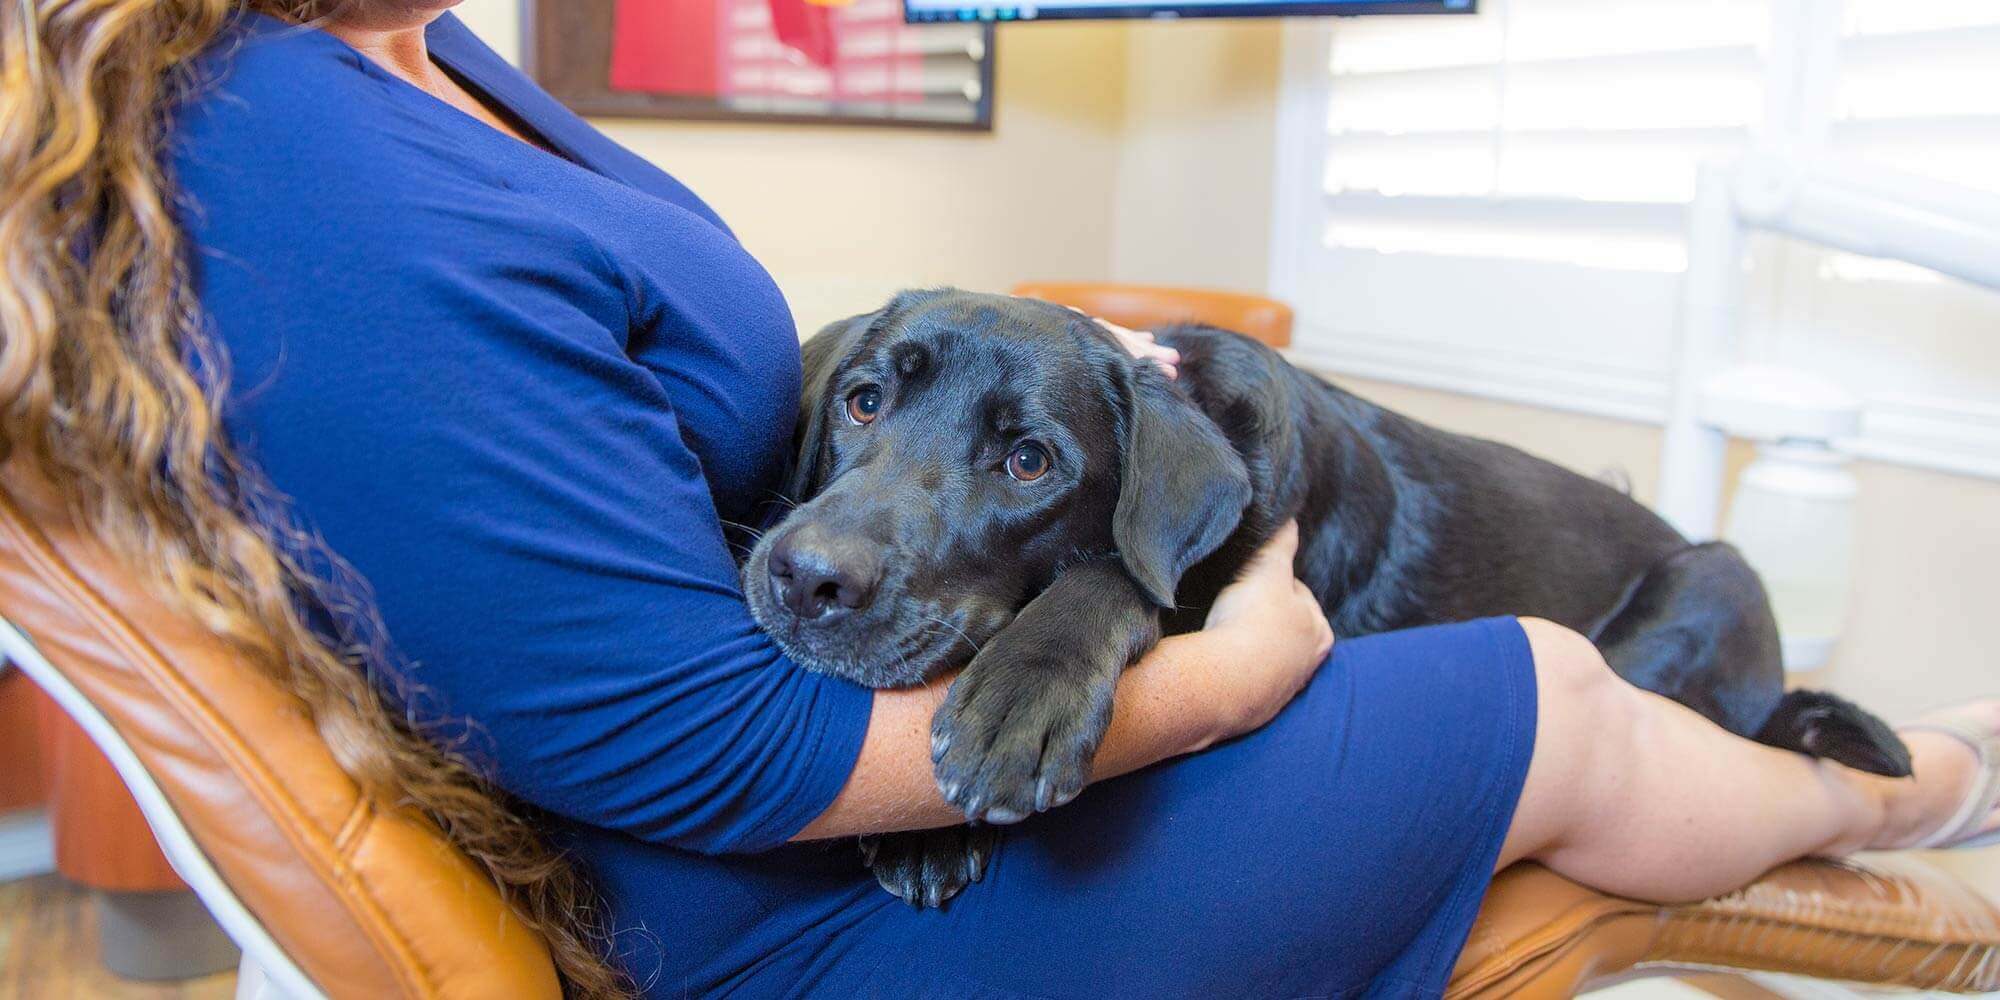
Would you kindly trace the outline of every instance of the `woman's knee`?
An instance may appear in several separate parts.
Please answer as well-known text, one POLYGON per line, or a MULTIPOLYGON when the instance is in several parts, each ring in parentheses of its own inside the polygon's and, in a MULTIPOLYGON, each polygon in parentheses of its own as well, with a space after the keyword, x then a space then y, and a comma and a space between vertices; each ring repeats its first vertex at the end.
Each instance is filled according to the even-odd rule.
POLYGON ((1519 622, 1528 640, 1534 664, 1539 701, 1545 717, 1552 709, 1563 715, 1578 714, 1579 710, 1587 716, 1601 710, 1618 710, 1632 692, 1632 688, 1614 673, 1598 649, 1583 635, 1563 625, 1540 618, 1521 618, 1519 622))
POLYGON ((1608 772, 1620 769, 1641 713, 1637 690, 1618 677, 1587 638, 1564 626, 1543 619, 1523 618, 1519 622, 1528 640, 1535 669, 1538 704, 1534 755, 1516 816, 1516 828, 1509 840, 1510 859, 1535 856, 1562 845, 1576 826, 1592 821, 1608 772))

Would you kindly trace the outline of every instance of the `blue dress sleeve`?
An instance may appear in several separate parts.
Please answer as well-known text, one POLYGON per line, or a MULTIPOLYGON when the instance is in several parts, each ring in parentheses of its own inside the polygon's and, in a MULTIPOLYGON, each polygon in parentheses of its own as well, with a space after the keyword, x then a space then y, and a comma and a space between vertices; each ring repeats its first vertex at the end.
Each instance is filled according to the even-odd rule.
MULTIPOLYGON (((769 453, 789 432, 789 413, 702 403, 632 357, 648 339, 728 329, 727 288, 667 300, 634 287, 633 262, 649 262, 688 288, 717 283, 746 289, 754 274, 740 246, 700 215, 640 197, 491 131, 399 83, 320 32, 266 24, 227 54, 204 98, 180 113, 174 159, 197 294, 233 369, 224 414, 231 440, 290 500, 290 511, 366 580, 417 718, 448 732, 463 721, 463 749, 513 795, 563 818, 701 852, 755 851, 783 843, 825 809, 847 780, 869 720, 870 691, 793 665, 755 625, 744 602, 701 452, 718 446, 680 421, 749 420, 739 438, 769 453), (696 324, 670 322, 690 308, 718 313, 696 324)), ((677 355, 696 383, 725 394, 767 385, 733 353, 690 346, 677 355)), ((794 380, 797 350, 787 325, 777 333, 794 380)))
POLYGON ((366 276, 366 303, 288 284, 261 296, 228 264, 207 267, 212 317, 234 347, 241 398, 229 414, 233 432, 305 520, 368 581, 423 718, 472 721, 465 747, 509 791, 559 816, 706 853, 756 850, 782 844, 825 808, 847 779, 867 724, 871 696, 863 689, 794 666, 751 621, 704 475, 656 381, 606 343, 600 351, 575 338, 593 323, 551 280, 497 281, 451 261, 404 253, 398 268, 366 276))

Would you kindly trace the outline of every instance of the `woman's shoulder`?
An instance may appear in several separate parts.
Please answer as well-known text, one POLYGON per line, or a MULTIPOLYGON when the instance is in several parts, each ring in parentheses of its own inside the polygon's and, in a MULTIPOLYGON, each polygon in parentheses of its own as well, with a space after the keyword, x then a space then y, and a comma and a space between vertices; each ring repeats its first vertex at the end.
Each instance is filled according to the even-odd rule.
POLYGON ((194 63, 183 98, 172 112, 168 156, 179 185, 201 202, 243 198, 274 206, 316 201, 332 206, 360 198, 375 204, 422 188, 408 184, 441 158, 471 158, 471 153, 424 134, 425 126, 398 87, 406 87, 347 44, 318 29, 285 23, 263 15, 244 14, 194 63))
POLYGON ((186 96, 173 115, 184 146, 191 141, 216 141, 230 137, 233 131, 255 129, 258 140, 269 141, 270 131, 260 127, 270 121, 319 122, 355 114, 357 102, 343 98, 379 85, 371 81, 367 60, 356 50, 319 29, 289 24, 262 14, 248 13, 237 18, 194 62, 187 84, 186 96))
POLYGON ((239 19, 198 61, 186 95, 172 115, 166 162, 177 189, 181 221, 204 255, 268 275, 293 274, 302 260, 322 269, 365 264, 397 270, 451 257, 481 220, 489 230, 518 220, 520 212, 479 152, 437 127, 438 113, 425 108, 411 88, 332 35, 256 14, 239 19))

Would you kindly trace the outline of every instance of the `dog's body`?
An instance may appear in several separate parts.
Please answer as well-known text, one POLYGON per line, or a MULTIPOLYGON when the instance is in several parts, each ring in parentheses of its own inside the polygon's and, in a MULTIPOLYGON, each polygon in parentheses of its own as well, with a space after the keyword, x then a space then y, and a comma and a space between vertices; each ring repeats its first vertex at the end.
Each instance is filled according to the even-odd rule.
POLYGON ((1592 637, 1611 639, 1611 664, 1632 683, 1680 700, 1740 735, 1753 736, 1776 708, 1783 682, 1776 625, 1757 577, 1733 550, 1723 545, 1692 546, 1663 520, 1619 491, 1502 444, 1441 431, 1369 403, 1285 362, 1277 353, 1239 334, 1184 326, 1161 332, 1160 340, 1182 352, 1181 378, 1194 402, 1228 435, 1251 475, 1252 500, 1236 533, 1181 580, 1178 609, 1167 616, 1169 632, 1197 628, 1209 604, 1277 525, 1296 517, 1301 531, 1297 572, 1327 610, 1336 635, 1349 636, 1498 615, 1544 617, 1592 637), (1694 585, 1705 614, 1696 621, 1664 618, 1631 599, 1674 582, 1694 585), (1675 649, 1635 646, 1631 636, 1672 628, 1702 633, 1675 649))
MULTIPOLYGON (((1736 734, 1886 774, 1907 774, 1907 751, 1880 720, 1827 694, 1784 691, 1777 629, 1757 576, 1726 544, 1693 545, 1623 493, 1500 444, 1443 432, 1370 404, 1288 364, 1272 350, 1234 333, 1189 326, 1159 332, 1182 356, 1177 383, 1118 353, 1093 326, 1046 304, 950 291, 906 294, 881 312, 831 327, 810 342, 796 495, 820 493, 753 551, 744 575, 758 618, 800 661, 878 685, 912 683, 971 656, 933 728, 940 788, 972 819, 1001 824, 1069 800, 1085 783, 1119 671, 1166 633, 1199 628, 1214 597, 1284 520, 1300 523, 1298 570, 1342 637, 1502 614, 1545 617, 1589 635, 1626 680, 1684 703, 1736 734), (1046 473, 1024 481, 1005 449, 1009 482, 951 478, 955 464, 978 470, 986 439, 1047 454, 1046 473), (857 614, 846 640, 878 642, 870 658, 903 657, 902 672, 826 654, 841 638, 841 614, 857 614), (897 575, 827 536, 841 533, 925 564, 897 575), (956 633, 940 645, 933 629, 901 622, 913 607, 956 633), (805 573, 797 565, 872 564, 869 573, 805 573), (829 427, 844 385, 851 427, 829 427), (903 424, 874 427, 878 413, 910 412, 903 424), (906 510, 928 502, 935 508, 913 522, 906 510)), ((978 876, 993 841, 990 827, 880 837, 868 855, 884 885, 912 902, 935 905, 978 876)))

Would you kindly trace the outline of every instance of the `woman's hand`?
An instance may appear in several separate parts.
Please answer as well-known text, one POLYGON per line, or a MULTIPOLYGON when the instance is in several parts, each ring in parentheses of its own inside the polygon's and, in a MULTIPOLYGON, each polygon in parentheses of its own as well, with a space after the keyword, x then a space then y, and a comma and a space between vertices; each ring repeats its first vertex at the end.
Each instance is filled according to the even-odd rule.
POLYGON ((1226 685, 1221 692, 1223 739, 1246 732, 1265 724, 1297 694, 1329 653, 1335 637, 1318 600, 1293 573, 1299 537, 1296 523, 1288 521, 1251 558, 1236 581, 1220 592, 1206 620, 1202 635, 1226 638, 1231 648, 1242 652, 1216 680, 1226 685))
POLYGON ((1091 319, 1111 335, 1130 354, 1136 358, 1151 360, 1170 378, 1177 378, 1180 353, 1176 349, 1158 344, 1152 331, 1133 330, 1100 317, 1089 316, 1087 312, 1074 306, 1064 306, 1072 311, 1091 319))
POLYGON ((1161 368, 1169 378, 1177 378, 1180 355, 1176 349, 1156 343, 1155 335, 1150 331, 1135 331, 1098 317, 1091 317, 1097 324, 1111 334, 1123 348, 1136 358, 1151 360, 1161 368))

